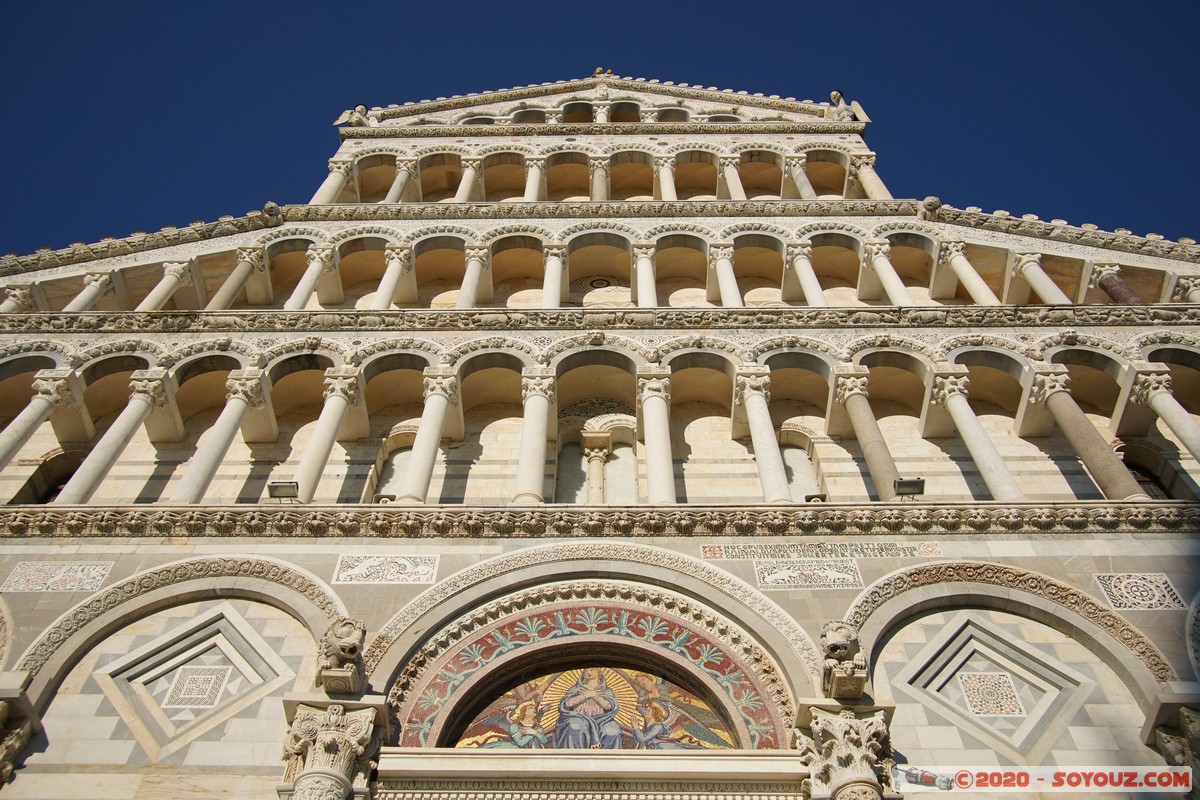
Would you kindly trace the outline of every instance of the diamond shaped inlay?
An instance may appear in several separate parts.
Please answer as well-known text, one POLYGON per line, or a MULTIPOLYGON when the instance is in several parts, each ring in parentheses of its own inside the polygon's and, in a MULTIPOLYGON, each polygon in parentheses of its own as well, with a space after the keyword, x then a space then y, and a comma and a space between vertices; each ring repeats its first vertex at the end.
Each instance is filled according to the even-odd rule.
POLYGON ((1011 676, 1004 672, 959 672, 957 676, 969 709, 978 716, 1026 716, 1018 695, 1011 676))
POLYGON ((176 673, 162 707, 166 708, 211 708, 216 705, 232 671, 230 666, 218 667, 186 665, 180 668, 176 673))

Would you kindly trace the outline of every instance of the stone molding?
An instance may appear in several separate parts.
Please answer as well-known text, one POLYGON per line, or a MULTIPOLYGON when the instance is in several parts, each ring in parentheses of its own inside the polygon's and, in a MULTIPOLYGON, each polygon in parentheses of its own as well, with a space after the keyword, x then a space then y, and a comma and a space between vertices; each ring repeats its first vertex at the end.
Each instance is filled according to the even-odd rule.
POLYGON ((1124 647, 1161 683, 1178 680, 1176 672, 1152 642, 1136 628, 1119 615, 1079 590, 1042 574, 1003 564, 965 561, 926 564, 905 568, 881 579, 865 589, 846 612, 845 620, 860 629, 871 615, 887 602, 910 590, 925 586, 952 583, 976 583, 1003 587, 1027 593, 1048 600, 1081 616, 1105 631, 1124 647))
POLYGON ((996 327, 1160 327, 1168 325, 1195 326, 1200 322, 1200 306, 1164 305, 1125 306, 1091 305, 1087 306, 806 307, 776 308, 645 308, 529 309, 485 308, 462 310, 421 309, 376 311, 350 309, 322 311, 280 311, 252 309, 233 311, 90 312, 85 314, 39 313, 0 315, 0 333, 175 333, 269 331, 474 331, 478 330, 706 328, 718 329, 793 328, 996 327))
POLYGON ((0 509, 0 540, 39 538, 281 537, 296 538, 414 538, 610 536, 628 537, 797 536, 960 535, 1050 533, 1073 534, 1121 532, 1136 533, 1188 533, 1200 527, 1200 504, 1169 501, 1129 504, 1081 501, 1070 505, 905 504, 902 509, 882 502, 865 505, 806 505, 790 509, 747 506, 717 506, 700 509, 665 507, 594 507, 588 506, 520 509, 480 506, 430 506, 414 510, 358 504, 295 507, 94 507, 7 506, 0 509))
POLYGON ((861 122, 823 120, 810 122, 774 121, 722 123, 718 122, 586 123, 479 125, 444 124, 366 127, 346 127, 339 130, 341 140, 400 139, 459 137, 497 137, 602 136, 617 133, 624 135, 728 134, 736 135, 787 134, 862 134, 867 127, 861 122))

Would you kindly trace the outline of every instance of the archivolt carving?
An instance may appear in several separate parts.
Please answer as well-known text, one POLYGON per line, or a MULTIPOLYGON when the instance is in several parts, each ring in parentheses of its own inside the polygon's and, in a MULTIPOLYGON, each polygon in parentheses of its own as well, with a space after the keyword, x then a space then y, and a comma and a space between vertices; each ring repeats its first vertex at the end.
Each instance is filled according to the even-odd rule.
POLYGON ((962 348, 992 348, 1023 362, 1032 356, 1031 349, 1021 342, 1006 337, 977 333, 968 333, 947 338, 940 343, 939 347, 942 359, 947 357, 949 353, 962 348))
POLYGON ((888 234, 909 232, 929 237, 938 243, 945 237, 943 232, 939 231, 935 226, 916 221, 911 219, 910 221, 882 223, 874 227, 871 231, 873 238, 885 238, 888 234))
MULTIPOLYGON (((504 619, 511 619, 561 604, 618 603, 649 609, 666 621, 701 633, 720 649, 720 656, 693 658, 686 647, 668 646, 668 641, 647 641, 660 659, 678 662, 688 672, 699 670, 724 690, 726 709, 742 731, 751 726, 748 747, 775 749, 785 747, 797 711, 785 677, 768 653, 736 625, 682 595, 641 584, 612 581, 569 581, 535 587, 477 608, 444 627, 410 658, 388 692, 390 710, 396 716, 401 746, 429 745, 430 740, 420 735, 440 726, 454 695, 443 698, 440 706, 429 707, 421 702, 440 677, 435 667, 465 648, 468 641, 504 619), (747 697, 767 700, 769 705, 750 704, 751 712, 737 702, 747 697), (738 688, 720 683, 739 673, 738 688), (713 670, 709 664, 724 664, 723 671, 713 670)), ((539 645, 540 636, 510 638, 506 644, 506 652, 539 645)), ((456 664, 458 685, 471 678, 471 673, 488 668, 477 661, 473 667, 456 664)), ((545 636, 545 641, 569 642, 571 637, 586 634, 568 628, 561 637, 545 636)), ((590 634, 618 638, 612 627, 602 622, 590 634)))
POLYGON ((316 336, 311 336, 303 339, 297 339, 285 341, 263 352, 260 363, 264 365, 277 361, 286 356, 301 353, 321 353, 327 356, 334 362, 335 366, 344 365, 345 359, 341 343, 336 340, 329 340, 316 336))
POLYGON ((719 145, 713 143, 692 141, 690 142, 683 142, 670 145, 657 152, 660 155, 677 155, 684 152, 704 152, 719 156, 727 154, 725 149, 719 145))
POLYGON ((489 228, 486 234, 486 241, 489 246, 493 245, 501 239, 514 236, 526 236, 539 239, 543 246, 557 241, 554 234, 544 227, 529 225, 510 225, 493 228, 489 228))
MULTIPOLYGON (((103 614, 154 590, 177 586, 192 580, 205 581, 225 577, 255 578, 292 589, 310 601, 329 618, 345 615, 346 611, 340 600, 312 574, 266 557, 231 557, 189 559, 139 573, 96 594, 67 611, 26 650, 16 668, 36 674, 68 639, 103 614)), ((143 514, 148 527, 153 527, 155 514, 143 514)))
POLYGON ((761 340, 752 346, 750 353, 753 360, 757 361, 763 354, 777 350, 798 350, 824 354, 828 356, 827 363, 837 363, 847 360, 848 356, 845 351, 824 340, 818 338, 795 335, 784 335, 761 340))
POLYGON ((780 607, 751 586, 730 574, 688 556, 661 549, 610 541, 596 541, 528 548, 468 567, 435 585, 412 600, 384 624, 363 655, 368 673, 373 673, 395 641, 421 617, 455 595, 486 580, 522 569, 571 561, 627 562, 633 570, 639 565, 657 566, 705 582, 718 592, 741 603, 772 625, 793 648, 793 656, 807 668, 809 680, 820 674, 821 657, 807 632, 780 607))
POLYGON ((932 361, 938 361, 938 353, 933 349, 911 338, 889 334, 882 334, 853 340, 846 346, 846 352, 850 358, 868 349, 875 348, 898 350, 907 350, 913 353, 919 354, 932 361))
POLYGON ((481 158, 491 154, 512 152, 520 154, 524 156, 531 156, 535 154, 535 149, 526 145, 512 143, 506 143, 502 144, 490 145, 477 149, 475 155, 481 158))
POLYGON ((115 340, 97 344, 80 352, 78 358, 78 363, 81 364, 115 354, 140 354, 149 356, 152 364, 157 365, 161 362, 165 354, 165 346, 150 340, 115 340))
POLYGON ((537 361, 533 347, 527 342, 516 339, 496 336, 471 340, 443 353, 442 358, 442 363, 453 365, 459 365, 471 356, 488 351, 513 352, 519 353, 526 357, 521 359, 526 367, 533 366, 537 361))
POLYGON ((1050 349, 1081 347, 1093 349, 1118 361, 1131 357, 1136 358, 1138 354, 1129 350, 1120 343, 1107 338, 1077 331, 1072 329, 1055 332, 1038 339, 1029 348, 1032 357, 1044 359, 1050 349))
POLYGON ((610 432, 622 429, 635 430, 637 426, 636 417, 630 414, 618 414, 614 413, 592 417, 586 420, 583 426, 583 430, 591 432, 610 432))
POLYGON ((330 236, 326 243, 331 246, 336 247, 358 238, 382 238, 393 245, 400 242, 396 229, 377 226, 362 226, 338 232, 330 236))
POLYGON ((32 340, 6 345, 0 347, 0 360, 36 355, 42 353, 51 353, 62 356, 55 361, 61 367, 67 367, 74 366, 83 362, 77 350, 60 341, 40 340, 32 340))
POLYGON ((319 229, 294 226, 289 225, 272 230, 255 240, 254 246, 263 247, 288 239, 307 238, 313 240, 317 243, 323 243, 328 233, 319 229))
POLYGON ((624 235, 632 242, 637 242, 641 240, 641 235, 634 228, 616 223, 611 220, 599 220, 573 225, 563 230, 559 237, 559 241, 568 241, 572 238, 586 233, 611 233, 624 235))
POLYGON ((736 149, 737 154, 753 151, 759 151, 768 152, 778 157, 781 161, 787 155, 780 147, 779 143, 750 141, 748 142, 737 142, 733 145, 736 149))
POLYGON ((803 239, 824 233, 843 233, 859 240, 860 242, 871 238, 870 234, 864 229, 850 223, 832 222, 818 222, 800 226, 796 231, 796 238, 803 239))
POLYGON ((650 228, 643 235, 645 241, 654 241, 661 237, 677 234, 693 234, 704 240, 705 245, 716 238, 715 228, 686 223, 674 224, 669 223, 650 228))
MULTIPOLYGON (((430 155, 447 154, 454 154, 463 157, 470 157, 470 148, 451 144, 437 144, 417 149, 412 152, 412 157, 420 159, 430 155)), ((388 135, 394 137, 397 133, 393 130, 388 135)))
POLYGON ((737 223, 721 230, 717 237, 717 241, 729 241, 741 234, 756 234, 777 237, 783 245, 792 238, 792 234, 784 228, 763 223, 737 223))
MULTIPOLYGON (((573 142, 569 143, 561 143, 543 146, 538 155, 547 158, 560 154, 576 153, 591 157, 604 155, 603 148, 594 143, 573 142)), ((555 125, 556 130, 560 127, 555 125)))
POLYGON ((258 367, 262 362, 263 355, 255 346, 243 340, 230 338, 219 339, 194 342, 171 351, 160 361, 159 366, 166 368, 171 368, 183 361, 198 355, 211 354, 228 355, 235 352, 241 356, 238 360, 243 367, 258 367))
POLYGON ((833 141, 821 140, 822 141, 802 142, 796 146, 796 153, 802 154, 814 151, 824 150, 835 151, 850 155, 867 155, 861 150, 863 149, 833 141))
POLYGON ((538 356, 539 363, 551 364, 570 351, 601 348, 621 351, 630 356, 640 368, 652 360, 651 355, 643 345, 636 340, 603 332, 589 332, 556 340, 538 356))
POLYGON ((906 568, 884 577, 863 591, 854 601, 843 619, 860 629, 870 616, 888 601, 912 589, 943 583, 979 583, 1018 590, 1051 601, 1083 617, 1108 633, 1123 646, 1161 682, 1177 680, 1175 671, 1151 641, 1124 619, 1079 590, 1041 574, 1002 564, 975 562, 940 562, 906 568))
POLYGON ((351 154, 355 164, 363 159, 367 157, 381 155, 392 156, 399 160, 404 157, 404 153, 395 148, 387 147, 370 147, 356 151, 351 154))
POLYGON ((715 351, 730 354, 734 367, 741 366, 746 360, 746 352, 738 345, 732 342, 702 335, 675 337, 662 343, 657 348, 652 361, 665 361, 673 354, 687 350, 694 350, 715 351))
POLYGON ((627 153, 636 153, 647 157, 652 166, 656 153, 643 146, 641 147, 627 143, 612 143, 602 148, 603 152, 611 157, 612 156, 627 153))
POLYGON ((386 353, 416 352, 429 355, 430 366, 436 364, 443 356, 445 351, 438 343, 425 339, 404 337, 395 339, 380 340, 366 345, 361 344, 353 350, 347 361, 347 365, 358 366, 362 365, 377 355, 386 353))
POLYGON ((1156 330, 1139 334, 1134 337, 1128 349, 1132 352, 1144 352, 1157 346, 1166 345, 1172 345, 1200 351, 1200 337, 1195 336, 1180 332, 1156 330))
POLYGON ((469 244, 475 242, 480 235, 478 231, 466 227, 442 224, 424 226, 407 234, 401 239, 399 243, 415 244, 423 240, 439 236, 457 236, 462 238, 469 244))

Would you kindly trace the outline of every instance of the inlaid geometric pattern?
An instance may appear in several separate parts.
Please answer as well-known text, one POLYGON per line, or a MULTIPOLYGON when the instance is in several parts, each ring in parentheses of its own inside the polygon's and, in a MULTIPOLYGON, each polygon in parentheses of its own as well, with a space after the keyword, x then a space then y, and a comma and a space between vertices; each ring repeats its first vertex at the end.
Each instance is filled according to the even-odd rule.
POLYGON ((1112 573, 1094 575, 1106 598, 1114 610, 1147 610, 1182 609, 1186 607, 1181 597, 1164 573, 1112 573))
POLYGON ((408 556, 392 555, 341 555, 338 560, 332 583, 379 584, 410 584, 433 583, 438 565, 438 556, 430 555, 412 555, 408 556))
POLYGON ((863 584, 855 560, 847 558, 831 558, 827 559, 774 559, 753 561, 759 587, 765 590, 778 590, 798 588, 813 589, 862 588, 863 584))
MULTIPOLYGON (((186 665, 178 669, 170 682, 166 698, 160 706, 165 709, 174 708, 211 708, 216 705, 228 683, 233 666, 206 666, 186 665)), ((167 684, 165 677, 161 682, 167 684)))
POLYGON ((0 591, 17 592, 94 591, 100 588, 114 563, 113 561, 93 562, 40 561, 36 562, 19 562, 2 585, 0 591))
POLYGON ((783 544, 710 544, 701 546, 702 558, 709 560, 817 558, 894 558, 940 556, 942 552, 938 542, 905 543, 901 542, 795 542, 783 544))
POLYGON ((965 700, 971 712, 979 716, 1026 716, 1011 676, 1004 672, 958 672, 957 678, 962 688, 965 700))

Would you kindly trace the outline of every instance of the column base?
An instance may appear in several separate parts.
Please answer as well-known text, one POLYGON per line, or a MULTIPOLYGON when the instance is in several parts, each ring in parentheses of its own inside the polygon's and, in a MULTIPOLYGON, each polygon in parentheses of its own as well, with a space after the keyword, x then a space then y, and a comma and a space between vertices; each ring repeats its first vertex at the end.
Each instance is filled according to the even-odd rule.
POLYGON ((510 503, 520 505, 537 505, 545 502, 542 495, 530 492, 523 492, 516 495, 511 499, 510 503))

